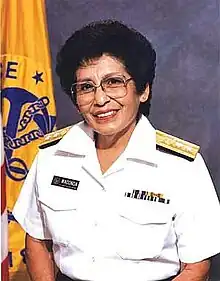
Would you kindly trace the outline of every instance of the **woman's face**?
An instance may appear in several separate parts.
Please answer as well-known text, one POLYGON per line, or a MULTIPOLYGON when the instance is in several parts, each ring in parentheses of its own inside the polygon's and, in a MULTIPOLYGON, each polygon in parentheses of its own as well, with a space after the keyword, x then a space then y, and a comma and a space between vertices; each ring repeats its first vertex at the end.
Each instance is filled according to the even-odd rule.
MULTIPOLYGON (((136 122, 136 118, 140 103, 147 100, 149 92, 149 87, 146 88, 145 92, 140 95, 137 93, 134 81, 132 79, 127 81, 126 86, 119 89, 114 89, 117 91, 121 90, 123 94, 116 98, 111 98, 111 95, 103 91, 102 87, 95 88, 94 96, 90 103, 85 104, 83 95, 79 97, 77 94, 77 104, 80 112, 90 127, 99 134, 105 136, 112 136, 135 127, 136 122)), ((100 82, 107 77, 112 76, 124 76, 126 80, 132 77, 127 72, 123 64, 115 58, 104 54, 102 57, 90 61, 76 71, 76 76, 77 82, 88 81, 92 82, 96 85, 100 85, 100 82)))

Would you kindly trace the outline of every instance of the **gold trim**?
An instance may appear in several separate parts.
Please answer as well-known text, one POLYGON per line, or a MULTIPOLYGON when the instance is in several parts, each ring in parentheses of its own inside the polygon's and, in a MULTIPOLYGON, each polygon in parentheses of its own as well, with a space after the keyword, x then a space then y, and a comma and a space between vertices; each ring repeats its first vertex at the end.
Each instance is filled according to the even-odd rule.
POLYGON ((60 139, 69 131, 72 126, 68 126, 68 127, 63 128, 53 132, 49 133, 44 136, 44 139, 40 145, 41 146, 45 145, 58 139, 60 139))
POLYGON ((173 136, 158 130, 156 130, 156 142, 158 145, 186 156, 190 158, 195 159, 196 156, 200 148, 198 145, 194 144, 179 138, 173 136))

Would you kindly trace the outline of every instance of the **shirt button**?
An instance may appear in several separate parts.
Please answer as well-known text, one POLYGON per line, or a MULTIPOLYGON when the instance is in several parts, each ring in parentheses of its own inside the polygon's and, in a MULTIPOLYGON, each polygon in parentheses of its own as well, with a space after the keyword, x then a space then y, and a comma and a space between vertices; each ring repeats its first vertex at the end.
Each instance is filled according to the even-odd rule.
POLYGON ((92 262, 95 262, 95 257, 92 257, 92 262))

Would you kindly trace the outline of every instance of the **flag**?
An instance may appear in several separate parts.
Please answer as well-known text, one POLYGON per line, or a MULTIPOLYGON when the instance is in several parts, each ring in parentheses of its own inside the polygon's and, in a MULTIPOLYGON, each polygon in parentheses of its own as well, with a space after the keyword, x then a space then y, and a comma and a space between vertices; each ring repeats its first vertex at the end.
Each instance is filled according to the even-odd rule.
POLYGON ((2 123, 0 118, 0 131, 1 151, 1 281, 7 281, 9 280, 8 271, 8 227, 7 216, 6 199, 5 178, 4 154, 3 140, 2 129, 2 123))
POLYGON ((13 217, 12 210, 19 194, 22 185, 24 181, 44 135, 52 131, 55 125, 55 104, 53 94, 52 77, 47 28, 46 23, 46 16, 44 0, 1 0, 1 57, 0 61, 1 73, 1 87, 3 129, 5 157, 7 207, 9 230, 9 270, 10 280, 17 281, 24 281, 29 280, 27 276, 25 262, 24 239, 25 234, 13 217))

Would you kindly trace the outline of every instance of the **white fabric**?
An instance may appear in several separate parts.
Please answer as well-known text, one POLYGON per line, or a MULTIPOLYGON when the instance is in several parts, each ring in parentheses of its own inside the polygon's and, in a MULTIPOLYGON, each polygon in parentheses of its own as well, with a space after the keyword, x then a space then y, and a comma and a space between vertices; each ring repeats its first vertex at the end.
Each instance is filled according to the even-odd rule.
POLYGON ((179 270, 180 261, 187 263, 197 262, 214 255, 220 252, 220 229, 219 225, 220 213, 220 206, 210 176, 200 154, 193 162, 156 150, 156 135, 154 129, 146 118, 142 117, 136 127, 124 152, 109 169, 106 173, 102 174, 100 168, 95 149, 92 131, 82 122, 72 127, 58 144, 44 149, 39 152, 25 182, 13 212, 15 217, 26 231, 32 236, 40 239, 53 239, 55 261, 62 272, 71 278, 76 278, 80 280, 107 281, 117 281, 126 280, 147 281, 160 280, 176 274, 179 270), (126 197, 125 193, 137 190, 163 194, 165 199, 170 200, 168 204, 159 202, 126 197), (50 184, 54 176, 80 181, 77 190, 70 189, 50 184))

